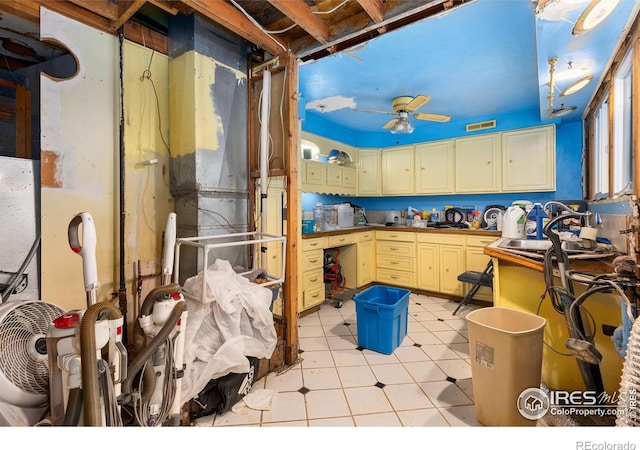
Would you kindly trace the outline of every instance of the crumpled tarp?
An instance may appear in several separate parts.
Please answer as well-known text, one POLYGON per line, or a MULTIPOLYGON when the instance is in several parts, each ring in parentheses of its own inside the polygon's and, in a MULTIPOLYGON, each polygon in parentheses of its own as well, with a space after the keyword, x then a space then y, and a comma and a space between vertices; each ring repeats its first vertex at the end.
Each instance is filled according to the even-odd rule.
POLYGON ((223 376, 229 373, 248 373, 250 366, 247 357, 270 358, 277 344, 277 336, 271 311, 272 291, 251 281, 235 272, 228 261, 218 259, 207 268, 205 293, 202 292, 202 272, 186 280, 183 287, 184 293, 199 299, 203 299, 203 302, 186 298, 188 314, 185 336, 184 360, 186 368, 181 388, 181 400, 183 404, 196 397, 209 381, 223 376))

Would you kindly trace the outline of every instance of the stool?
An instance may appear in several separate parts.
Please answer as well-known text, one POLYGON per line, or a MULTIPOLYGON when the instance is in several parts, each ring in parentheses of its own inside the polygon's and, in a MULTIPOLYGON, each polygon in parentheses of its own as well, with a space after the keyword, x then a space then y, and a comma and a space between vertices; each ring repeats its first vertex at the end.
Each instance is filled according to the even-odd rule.
POLYGON ((459 275, 457 279, 462 282, 473 284, 473 286, 461 301, 453 313, 453 315, 456 315, 460 308, 472 300, 473 297, 480 287, 488 287, 493 290, 493 262, 490 260, 483 272, 473 271, 467 271, 459 275))

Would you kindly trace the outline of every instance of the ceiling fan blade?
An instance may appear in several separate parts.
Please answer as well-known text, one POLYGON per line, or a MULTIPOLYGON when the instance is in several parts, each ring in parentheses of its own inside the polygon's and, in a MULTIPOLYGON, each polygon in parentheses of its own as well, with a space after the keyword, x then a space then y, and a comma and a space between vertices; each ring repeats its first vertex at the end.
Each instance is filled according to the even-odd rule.
POLYGON ((389 114, 394 115, 397 113, 389 111, 373 110, 354 109, 351 110, 353 111, 360 112, 372 113, 389 114))
POLYGON ((412 99, 406 106, 405 109, 408 113, 415 110, 419 108, 423 105, 430 101, 430 97, 426 95, 420 94, 412 99))
POLYGON ((448 122, 451 118, 450 116, 446 115, 435 114, 427 113, 417 113, 412 116, 415 118, 421 120, 433 121, 438 122, 448 122))
POLYGON ((397 118, 395 118, 393 119, 383 126, 383 129, 389 129, 393 127, 399 119, 397 118))

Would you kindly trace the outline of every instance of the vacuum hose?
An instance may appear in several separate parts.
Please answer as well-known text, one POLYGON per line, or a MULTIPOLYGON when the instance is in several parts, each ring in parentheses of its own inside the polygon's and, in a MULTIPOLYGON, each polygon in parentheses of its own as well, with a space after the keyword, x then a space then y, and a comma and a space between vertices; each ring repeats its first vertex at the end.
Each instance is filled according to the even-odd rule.
POLYGON ((637 398, 640 387, 640 320, 635 320, 630 332, 625 359, 623 365, 621 381, 619 391, 619 398, 617 407, 618 413, 616 420, 616 426, 640 426, 639 406, 637 398))
MULTIPOLYGON (((155 337, 151 340, 147 346, 142 349, 128 367, 128 376, 122 383, 122 391, 126 393, 131 393, 131 388, 134 378, 137 374, 144 366, 145 362, 150 359, 160 346, 164 344, 167 338, 180 318, 186 307, 185 301, 180 301, 175 304, 168 319, 155 337)), ((146 310, 147 301, 149 298, 152 306, 156 296, 151 295, 154 291, 151 292, 145 300, 141 313, 146 310)), ((176 292, 176 285, 169 285, 157 289, 166 292, 176 292)), ((150 307, 147 312, 151 311, 150 307)))
POLYGON ((101 312, 106 311, 108 319, 113 320, 123 318, 120 310, 110 302, 99 302, 89 307, 84 314, 82 318, 80 327, 81 339, 80 338, 82 368, 81 369, 83 389, 84 423, 87 426, 102 426, 102 421, 98 375, 96 350, 95 324, 101 312))

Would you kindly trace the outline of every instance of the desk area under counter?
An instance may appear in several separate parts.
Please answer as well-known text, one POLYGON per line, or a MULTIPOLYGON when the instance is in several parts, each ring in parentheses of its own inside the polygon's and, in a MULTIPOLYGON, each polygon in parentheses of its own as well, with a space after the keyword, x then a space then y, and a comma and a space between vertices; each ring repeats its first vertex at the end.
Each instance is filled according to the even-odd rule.
MULTIPOLYGON (((457 280, 458 275, 467 270, 483 270, 490 258, 482 253, 482 246, 487 245, 500 237, 500 231, 457 229, 372 226, 360 226, 351 228, 307 234, 303 234, 300 255, 299 311, 303 312, 319 306, 325 299, 323 295, 318 295, 322 286, 315 275, 323 269, 324 259, 324 250, 340 249, 339 260, 345 279, 345 288, 352 289, 364 288, 373 283, 387 284, 410 289, 416 292, 430 293, 459 301, 471 287, 457 280), (323 251, 322 258, 318 260, 320 247, 323 251)), ((491 290, 479 291, 473 301, 480 301, 484 304, 492 304, 491 290)))

